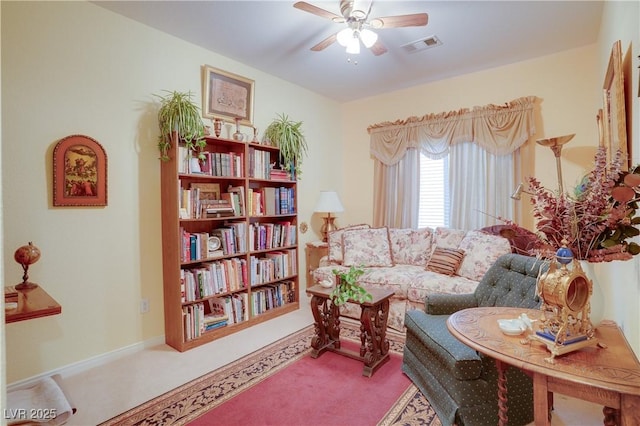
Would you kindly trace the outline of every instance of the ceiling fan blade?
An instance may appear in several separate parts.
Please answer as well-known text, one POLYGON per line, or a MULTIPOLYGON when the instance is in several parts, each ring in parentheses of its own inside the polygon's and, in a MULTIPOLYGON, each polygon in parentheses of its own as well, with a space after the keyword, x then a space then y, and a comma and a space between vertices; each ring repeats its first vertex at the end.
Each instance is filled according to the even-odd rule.
POLYGON ((425 26, 428 22, 428 13, 420 13, 418 14, 402 15, 376 18, 371 20, 370 23, 371 27, 376 29, 421 26, 425 26))
POLYGON ((331 12, 308 3, 303 1, 299 1, 293 4, 294 8, 305 11, 324 18, 332 20, 339 23, 345 21, 344 17, 338 15, 331 12))
POLYGON ((371 52, 376 56, 379 56, 387 52, 387 48, 384 45, 380 40, 377 40, 375 44, 370 48, 371 52))
POLYGON ((323 50, 335 42, 337 38, 337 33, 333 34, 317 44, 310 49, 310 50, 315 51, 319 51, 323 50))

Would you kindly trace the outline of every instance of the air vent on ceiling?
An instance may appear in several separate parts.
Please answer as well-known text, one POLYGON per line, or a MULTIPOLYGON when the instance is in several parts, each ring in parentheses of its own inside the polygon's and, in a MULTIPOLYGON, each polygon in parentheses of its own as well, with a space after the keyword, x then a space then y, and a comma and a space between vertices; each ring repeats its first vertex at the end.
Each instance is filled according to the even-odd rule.
POLYGON ((420 51, 441 45, 442 43, 437 36, 433 35, 401 46, 407 53, 412 53, 420 51))

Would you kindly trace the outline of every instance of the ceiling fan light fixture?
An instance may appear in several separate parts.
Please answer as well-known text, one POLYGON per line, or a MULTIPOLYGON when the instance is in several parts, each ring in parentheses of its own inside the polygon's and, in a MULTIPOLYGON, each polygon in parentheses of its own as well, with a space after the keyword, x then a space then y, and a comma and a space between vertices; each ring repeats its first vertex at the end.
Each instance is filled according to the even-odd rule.
POLYGON ((365 28, 360 31, 360 38, 363 44, 366 48, 371 48, 376 42, 378 38, 378 37, 377 33, 365 28))
POLYGON ((353 37, 349 42, 346 48, 346 52, 349 54, 359 54, 360 52, 360 41, 358 37, 353 37))
POLYGON ((347 47, 349 44, 354 38, 353 30, 350 28, 345 28, 337 33, 337 39, 338 43, 344 47, 347 47))

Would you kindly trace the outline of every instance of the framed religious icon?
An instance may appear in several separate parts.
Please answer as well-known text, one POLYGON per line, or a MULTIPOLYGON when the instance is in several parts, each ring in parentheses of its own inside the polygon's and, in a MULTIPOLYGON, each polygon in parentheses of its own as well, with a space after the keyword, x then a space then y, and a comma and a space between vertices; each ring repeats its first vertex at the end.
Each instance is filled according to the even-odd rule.
POLYGON ((605 77, 603 88, 603 121, 604 143, 608 150, 610 156, 614 156, 618 149, 622 152, 623 158, 623 170, 628 170, 631 158, 627 139, 626 122, 624 80, 622 65, 622 52, 620 39, 613 44, 605 77))
POLYGON ((232 122, 238 117, 240 123, 248 126, 252 125, 253 113, 254 81, 244 77, 221 70, 204 64, 202 67, 202 82, 203 104, 202 111, 203 117, 213 119, 217 118, 232 122))
POLYGON ((102 146, 95 139, 81 135, 71 135, 60 140, 56 145, 53 152, 53 206, 107 206, 107 156, 102 146))

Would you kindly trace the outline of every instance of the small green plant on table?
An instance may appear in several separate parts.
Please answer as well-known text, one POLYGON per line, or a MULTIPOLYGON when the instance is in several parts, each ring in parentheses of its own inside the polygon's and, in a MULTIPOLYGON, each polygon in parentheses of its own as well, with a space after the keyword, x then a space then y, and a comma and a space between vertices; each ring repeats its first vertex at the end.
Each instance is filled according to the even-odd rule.
POLYGON ((360 276, 364 274, 364 270, 362 268, 351 266, 348 272, 343 272, 336 269, 332 271, 336 278, 336 287, 331 291, 330 298, 335 305, 339 306, 344 304, 350 300, 360 303, 373 300, 372 295, 363 287, 357 284, 357 281, 360 276))

